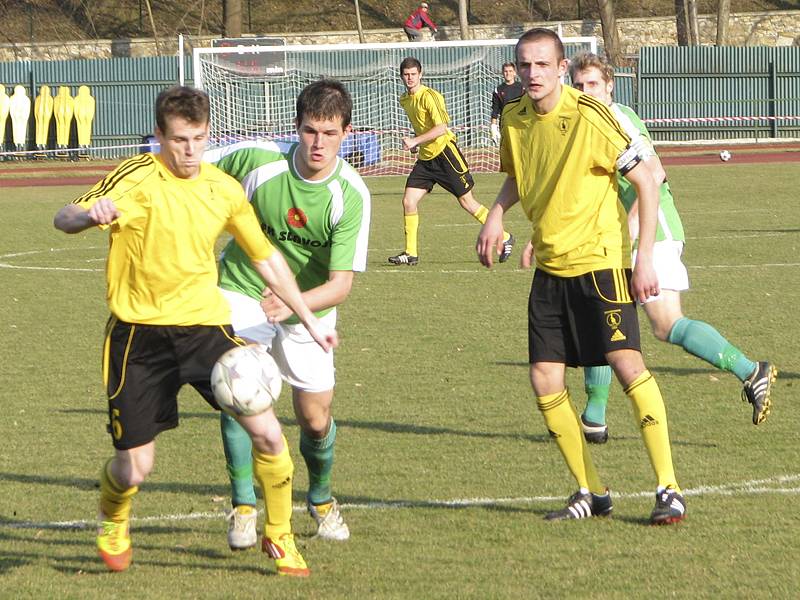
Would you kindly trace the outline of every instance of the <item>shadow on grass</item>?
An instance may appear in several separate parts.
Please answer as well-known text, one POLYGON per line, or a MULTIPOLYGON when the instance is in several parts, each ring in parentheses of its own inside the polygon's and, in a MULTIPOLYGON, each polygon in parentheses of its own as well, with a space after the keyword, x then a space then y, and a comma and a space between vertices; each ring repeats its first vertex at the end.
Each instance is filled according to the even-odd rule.
MULTIPOLYGON (((25 535, 11 535, 0 531, 0 538, 4 544, 41 544, 45 546, 42 552, 0 552, 0 575, 6 574, 15 569, 29 565, 44 559, 50 562, 53 569, 62 573, 71 574, 103 575, 110 573, 95 553, 94 533, 82 532, 68 540, 54 540, 51 536, 25 535), (58 550, 52 551, 57 546, 78 546, 84 548, 71 552, 70 556, 58 556, 58 550)), ((161 568, 168 567, 188 567, 195 569, 234 571, 242 573, 254 573, 270 575, 277 574, 271 569, 272 561, 265 559, 264 565, 253 565, 237 564, 230 559, 237 556, 226 549, 224 551, 203 546, 193 547, 169 546, 158 544, 147 543, 146 533, 174 533, 170 528, 156 527, 134 527, 135 532, 133 569, 136 565, 147 565, 161 568), (191 563, 163 560, 147 560, 148 554, 156 552, 191 557, 191 563)))
POLYGON ((337 427, 372 430, 395 434, 408 434, 429 436, 434 435, 449 435, 472 438, 495 439, 511 439, 522 440, 534 443, 546 443, 550 441, 549 435, 544 434, 504 433, 485 431, 468 431, 438 426, 426 426, 407 423, 364 421, 345 419, 336 419, 337 427))
MULTIPOLYGON (((99 490, 99 484, 96 478, 63 477, 46 475, 33 475, 25 473, 18 473, 0 472, 0 480, 25 484, 36 485, 56 486, 76 489, 82 491, 88 491, 99 490)), ((146 494, 147 490, 174 493, 196 494, 210 497, 214 496, 227 495, 230 491, 228 485, 199 484, 176 482, 154 482, 148 481, 142 486, 146 494)), ((223 459, 221 457, 219 468, 222 474, 225 469, 223 459)))

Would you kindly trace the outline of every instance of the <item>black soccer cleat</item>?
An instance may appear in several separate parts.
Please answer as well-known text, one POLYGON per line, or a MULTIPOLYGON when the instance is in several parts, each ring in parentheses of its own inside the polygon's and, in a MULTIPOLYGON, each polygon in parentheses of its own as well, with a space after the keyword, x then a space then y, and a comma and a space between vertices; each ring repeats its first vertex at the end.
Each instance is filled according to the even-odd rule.
POLYGON ((776 380, 778 372, 776 368, 768 362, 764 361, 759 361, 753 374, 744 382, 742 392, 742 400, 750 403, 753 407, 753 424, 757 425, 765 421, 771 410, 771 404, 770 395, 772 383, 776 380))
POLYGON ((656 493, 656 503, 650 517, 650 525, 661 525, 677 523, 685 518, 687 510, 686 503, 683 496, 670 487, 664 490, 656 493))
POLYGON ((579 490, 568 499, 566 507, 560 510, 549 513, 545 515, 544 519, 550 521, 573 519, 581 519, 593 517, 605 517, 611 514, 613 507, 609 491, 602 495, 590 493, 583 493, 579 490))
POLYGON ((581 426, 585 440, 590 443, 599 444, 605 444, 608 439, 608 426, 599 424, 585 419, 583 413, 580 417, 581 426))
POLYGON ((411 255, 405 252, 399 254, 388 258, 389 263, 396 265, 401 265, 414 266, 418 264, 419 258, 416 256, 411 255))
POLYGON ((512 253, 515 241, 514 235, 509 234, 509 238, 503 242, 503 248, 498 260, 501 264, 508 260, 512 253))

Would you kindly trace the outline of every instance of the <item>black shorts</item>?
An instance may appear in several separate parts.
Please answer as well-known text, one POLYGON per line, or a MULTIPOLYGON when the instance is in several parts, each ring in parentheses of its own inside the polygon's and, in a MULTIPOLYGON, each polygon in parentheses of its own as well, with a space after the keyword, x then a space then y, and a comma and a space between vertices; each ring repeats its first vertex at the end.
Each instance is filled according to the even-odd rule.
POLYGON ((233 334, 232 326, 165 326, 132 324, 120 321, 113 316, 108 320, 103 356, 103 375, 108 396, 109 430, 115 448, 122 450, 138 447, 151 441, 162 431, 178 427, 177 392, 186 383, 193 386, 213 408, 219 409, 211 391, 210 374, 214 364, 225 351, 245 343, 233 334))
POLYGON ((405 187, 423 189, 430 192, 435 184, 438 184, 457 198, 461 197, 474 187, 474 181, 466 162, 460 151, 454 142, 450 141, 439 155, 430 160, 417 160, 407 179, 405 187))
POLYGON ((529 363, 544 362, 563 363, 570 367, 607 365, 605 355, 613 350, 628 349, 640 350, 640 339, 637 310, 630 292, 631 269, 609 269, 590 272, 576 277, 557 277, 536 269, 529 298, 528 318, 529 336, 529 363))

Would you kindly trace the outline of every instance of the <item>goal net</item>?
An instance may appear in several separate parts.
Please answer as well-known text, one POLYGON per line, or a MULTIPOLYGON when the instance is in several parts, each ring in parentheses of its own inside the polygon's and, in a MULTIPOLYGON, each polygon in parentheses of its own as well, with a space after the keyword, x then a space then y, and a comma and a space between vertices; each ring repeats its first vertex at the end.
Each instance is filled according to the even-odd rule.
MULTIPOLYGON (((446 42, 387 44, 271 46, 242 46, 193 49, 194 83, 209 94, 211 105, 211 142, 216 146, 249 139, 296 140, 294 120, 296 98, 306 85, 322 77, 335 78, 345 84, 353 98, 352 134, 345 139, 340 154, 365 175, 407 174, 416 157, 402 149, 401 137, 413 134, 410 123, 398 100, 405 90, 398 73, 399 63, 407 56, 417 57, 423 66, 423 83, 443 94, 457 142, 473 172, 496 172, 499 167, 498 149, 490 137, 491 92, 502 81, 501 64, 513 60, 515 39, 461 42, 446 42)), ((592 37, 564 38, 568 58, 581 50, 596 51, 596 39, 592 37)))

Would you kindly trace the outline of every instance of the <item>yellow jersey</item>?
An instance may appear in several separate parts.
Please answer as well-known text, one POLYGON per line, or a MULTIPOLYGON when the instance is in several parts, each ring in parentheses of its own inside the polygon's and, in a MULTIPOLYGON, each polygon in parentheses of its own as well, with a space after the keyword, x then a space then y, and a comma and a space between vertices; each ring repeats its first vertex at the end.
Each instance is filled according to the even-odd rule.
POLYGON ((163 163, 158 155, 146 153, 124 161, 88 192, 72 202, 87 210, 102 197, 110 197, 122 215, 110 225, 110 242, 106 268, 107 298, 111 313, 123 321, 140 324, 184 326, 197 325, 220 325, 230 323, 230 308, 217 286, 218 277, 215 250, 215 242, 223 230, 229 231, 253 261, 268 258, 274 250, 265 236, 239 182, 209 163, 203 163, 199 175, 192 179, 177 178, 163 163))
POLYGON ((618 198, 616 159, 631 141, 605 104, 570 87, 562 86, 559 102, 550 113, 538 115, 528 94, 506 104, 502 115, 501 170, 515 178, 522 209, 532 224, 532 239, 537 267, 556 276, 570 277, 601 269, 631 267, 631 255, 626 213, 618 198))
MULTIPOLYGON (((448 125, 450 120, 446 108, 443 96, 439 92, 421 84, 414 94, 404 93, 399 99, 399 103, 405 111, 417 136, 424 134, 435 126, 441 124, 448 125)), ((448 128, 446 133, 419 147, 418 160, 431 160, 441 153, 449 141, 455 141, 457 136, 448 128)))

